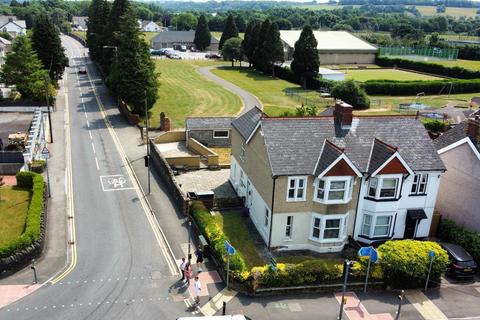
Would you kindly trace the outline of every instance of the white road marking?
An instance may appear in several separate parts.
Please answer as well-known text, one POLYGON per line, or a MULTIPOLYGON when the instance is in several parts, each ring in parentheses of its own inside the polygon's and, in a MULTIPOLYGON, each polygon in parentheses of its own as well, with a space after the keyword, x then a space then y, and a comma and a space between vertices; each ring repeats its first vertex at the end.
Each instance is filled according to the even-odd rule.
POLYGON ((100 170, 97 157, 95 157, 96 167, 98 172, 100 170))
POLYGON ((87 127, 91 126, 90 125, 88 119, 87 121, 86 124, 87 122, 87 127))
POLYGON ((85 118, 88 119, 87 113, 85 112, 84 111, 85 118))
POLYGON ((91 131, 88 131, 91 141, 93 139, 92 136, 91 131))
POLYGON ((91 142, 91 144, 93 151, 94 155, 96 153, 95 148, 93 142, 91 142))

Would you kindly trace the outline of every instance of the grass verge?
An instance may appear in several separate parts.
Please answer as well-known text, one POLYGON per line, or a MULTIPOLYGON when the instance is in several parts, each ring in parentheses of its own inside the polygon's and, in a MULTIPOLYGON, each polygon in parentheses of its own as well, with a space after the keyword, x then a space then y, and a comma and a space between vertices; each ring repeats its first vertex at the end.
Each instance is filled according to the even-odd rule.
POLYGON ((426 75, 418 73, 392 69, 380 69, 376 70, 375 69, 371 70, 344 70, 348 78, 352 79, 356 81, 363 82, 370 80, 389 80, 402 81, 425 80, 438 80, 443 79, 438 77, 426 75))
POLYGON ((30 200, 30 190, 27 188, 23 188, 7 186, 0 187, 0 246, 4 245, 15 239, 22 234, 25 227, 26 220, 29 202, 30 200))

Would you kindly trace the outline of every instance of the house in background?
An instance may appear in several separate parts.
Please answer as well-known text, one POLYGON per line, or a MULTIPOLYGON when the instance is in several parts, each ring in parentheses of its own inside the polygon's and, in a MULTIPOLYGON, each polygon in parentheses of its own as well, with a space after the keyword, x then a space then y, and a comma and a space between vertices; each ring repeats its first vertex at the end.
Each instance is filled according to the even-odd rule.
POLYGON ((439 211, 442 216, 452 220, 461 226, 472 231, 480 232, 480 213, 479 209, 480 197, 480 115, 473 115, 473 118, 467 119, 446 132, 436 139, 434 143, 442 160, 447 168, 447 172, 443 175, 435 208, 439 211))
POLYGON ((18 20, 16 16, 0 16, 0 32, 6 32, 15 37, 18 35, 25 35, 26 33, 26 21, 24 20, 18 20))
MULTIPOLYGON (((194 44, 195 30, 188 31, 166 31, 162 32, 155 36, 152 40, 152 49, 171 48, 178 49, 182 46, 186 46, 188 50, 195 46, 194 44)), ((211 39, 211 43, 207 50, 214 51, 218 51, 219 41, 212 36, 211 39)))
POLYGON ((187 117, 185 121, 186 137, 187 144, 190 137, 209 147, 231 147, 231 122, 235 119, 232 117, 187 117))
MULTIPOLYGON (((313 31, 314 35, 317 41, 317 48, 320 60, 320 64, 326 65, 343 64, 374 64, 377 51, 377 47, 365 41, 346 31, 313 31)), ((285 56, 284 57, 285 60, 292 60, 294 51, 295 43, 300 38, 301 30, 280 30, 280 37, 283 43, 285 56)))
POLYGON ((159 26, 159 25, 152 21, 144 20, 138 20, 139 27, 141 31, 148 32, 160 32, 165 30, 166 29, 159 26))
POLYGON ((333 116, 296 118, 267 117, 256 107, 232 121, 232 148, 230 181, 239 196, 245 197, 245 204, 250 210, 250 217, 268 247, 283 250, 311 250, 319 252, 337 252, 342 250, 349 236, 366 244, 401 238, 423 238, 428 236, 440 179, 445 168, 422 123, 413 117, 403 116, 353 117, 352 106, 337 100, 333 116))
POLYGON ((88 26, 87 24, 88 22, 88 17, 84 16, 73 16, 72 19, 72 28, 75 30, 84 31, 82 30, 87 30, 88 26))
POLYGON ((7 53, 11 51, 11 41, 8 40, 1 37, 0 38, 0 65, 3 65, 5 62, 5 58, 7 53))

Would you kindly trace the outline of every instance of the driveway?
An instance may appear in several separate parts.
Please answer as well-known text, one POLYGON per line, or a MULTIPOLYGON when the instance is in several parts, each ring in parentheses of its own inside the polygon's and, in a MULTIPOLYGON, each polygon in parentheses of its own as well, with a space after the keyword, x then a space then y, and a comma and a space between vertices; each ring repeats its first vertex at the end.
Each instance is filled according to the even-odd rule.
POLYGON ((243 104, 243 108, 240 114, 242 114, 248 111, 256 106, 263 110, 263 105, 261 101, 255 96, 249 92, 239 87, 234 84, 223 79, 209 72, 213 69, 218 67, 214 66, 208 66, 197 69, 199 73, 206 78, 222 86, 237 95, 241 98, 243 104))

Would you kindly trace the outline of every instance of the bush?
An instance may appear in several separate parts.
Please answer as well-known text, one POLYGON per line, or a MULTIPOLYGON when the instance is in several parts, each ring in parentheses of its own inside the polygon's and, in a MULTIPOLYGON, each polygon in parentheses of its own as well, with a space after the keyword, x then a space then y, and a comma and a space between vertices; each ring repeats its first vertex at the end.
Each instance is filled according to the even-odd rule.
MULTIPOLYGON (((219 261, 221 261, 224 265, 226 267, 227 258, 225 248, 225 240, 229 240, 223 232, 218 226, 208 210, 201 201, 193 201, 191 208, 191 213, 202 233, 208 240, 213 252, 219 261)), ((236 254, 230 257, 230 270, 235 271, 239 273, 247 271, 246 265, 243 256, 237 250, 236 254)))
POLYGON ((380 256, 379 263, 382 269, 386 284, 396 288, 400 288, 404 289, 411 288, 419 288, 424 287, 428 272, 430 262, 429 251, 433 250, 435 253, 435 258, 433 261, 430 279, 434 286, 440 283, 440 278, 446 269, 448 262, 448 255, 437 243, 425 241, 405 240, 393 240, 379 246, 378 249, 380 256))
POLYGON ((32 194, 29 206, 28 208, 24 232, 18 237, 12 241, 0 247, 0 258, 4 258, 9 256, 16 252, 24 249, 40 239, 42 214, 44 206, 44 183, 43 178, 41 175, 31 172, 19 172, 17 175, 17 185, 23 187, 32 187, 32 194))
POLYGON ((352 80, 347 80, 343 81, 340 81, 335 84, 331 90, 331 94, 334 98, 343 100, 345 102, 353 106, 354 109, 365 109, 370 106, 370 102, 365 92, 357 83, 352 80))
MULTIPOLYGON (((286 67, 275 66, 275 76, 282 79, 296 84, 303 85, 302 81, 290 68, 286 67)), ((325 88, 330 89, 335 85, 335 81, 320 78, 319 76, 315 78, 308 78, 306 81, 306 85, 307 89, 317 90, 321 88, 325 88)))
POLYGON ((460 67, 449 67, 438 64, 427 63, 425 62, 415 61, 397 58, 391 58, 376 56, 376 64, 385 67, 396 67, 418 71, 433 74, 439 75, 447 77, 463 79, 475 79, 480 78, 480 71, 474 71, 470 70, 460 67))
POLYGON ((477 262, 480 262, 480 234, 472 231, 466 230, 460 227, 454 222, 450 220, 446 219, 441 219, 438 231, 438 235, 442 240, 460 245, 470 253, 477 262))
POLYGON ((433 132, 437 133, 438 132, 443 132, 445 131, 447 127, 447 123, 446 122, 434 119, 423 119, 421 120, 424 125, 425 128, 430 131, 433 132))

